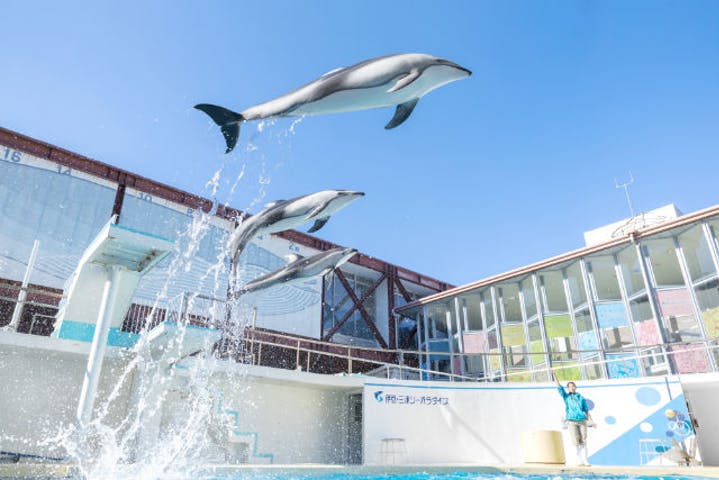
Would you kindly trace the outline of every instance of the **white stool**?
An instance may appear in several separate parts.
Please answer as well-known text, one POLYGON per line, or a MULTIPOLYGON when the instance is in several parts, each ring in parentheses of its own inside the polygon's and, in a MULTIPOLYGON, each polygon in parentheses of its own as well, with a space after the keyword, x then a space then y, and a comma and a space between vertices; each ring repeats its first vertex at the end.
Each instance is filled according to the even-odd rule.
POLYGON ((383 465, 394 465, 403 463, 404 457, 407 452, 404 438, 382 438, 380 448, 380 460, 383 465))

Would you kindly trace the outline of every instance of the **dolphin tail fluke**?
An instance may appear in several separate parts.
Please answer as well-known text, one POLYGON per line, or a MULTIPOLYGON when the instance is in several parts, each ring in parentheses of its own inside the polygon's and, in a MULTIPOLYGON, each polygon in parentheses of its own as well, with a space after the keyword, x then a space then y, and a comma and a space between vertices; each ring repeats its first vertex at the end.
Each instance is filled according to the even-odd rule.
POLYGON ((197 104, 194 108, 202 111, 208 115, 215 123, 221 127, 221 131, 226 141, 227 148, 225 153, 229 153, 235 146, 239 136, 240 128, 240 124, 245 118, 240 114, 216 105, 206 104, 197 104))

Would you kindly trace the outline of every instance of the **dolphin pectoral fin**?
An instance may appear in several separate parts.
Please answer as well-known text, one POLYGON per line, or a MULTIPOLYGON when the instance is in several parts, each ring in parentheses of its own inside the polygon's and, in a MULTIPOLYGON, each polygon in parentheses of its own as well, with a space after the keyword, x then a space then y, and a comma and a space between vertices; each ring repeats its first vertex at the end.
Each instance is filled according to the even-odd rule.
POLYGON ((206 104, 197 104, 194 108, 202 111, 208 115, 217 125, 221 127, 221 131, 226 141, 227 149, 225 153, 229 153, 236 145, 240 130, 239 123, 244 121, 244 117, 240 114, 216 105, 206 104))
POLYGON ((327 222, 329 219, 329 217, 324 217, 326 218, 321 218, 315 221, 315 222, 312 227, 308 230, 308 233, 312 233, 317 231, 321 229, 327 222))
POLYGON ((327 202, 325 202, 315 207, 308 215, 307 219, 311 219, 318 216, 327 206, 327 202))
POLYGON ((385 127, 385 129, 392 129, 402 124, 411 114, 420 99, 416 98, 407 102, 397 105, 395 113, 393 117, 390 121, 385 127))
POLYGON ((401 89, 407 86, 418 78, 419 78, 420 74, 419 70, 412 70, 406 75, 398 79, 394 86, 389 89, 386 93, 392 93, 401 89))

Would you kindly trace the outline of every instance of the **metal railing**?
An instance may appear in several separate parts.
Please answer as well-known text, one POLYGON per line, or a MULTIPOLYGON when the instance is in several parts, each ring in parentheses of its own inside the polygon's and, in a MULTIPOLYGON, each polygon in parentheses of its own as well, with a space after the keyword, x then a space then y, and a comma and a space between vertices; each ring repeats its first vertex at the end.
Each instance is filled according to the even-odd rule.
MULTIPOLYGON (((466 353, 435 351, 429 352, 417 350, 393 350, 351 346, 297 337, 276 332, 249 329, 245 331, 244 341, 248 345, 244 351, 251 352, 246 363, 263 364, 263 348, 273 347, 295 352, 294 368, 312 372, 312 357, 328 357, 345 360, 346 366, 342 373, 352 374, 357 372, 353 364, 372 364, 376 367, 361 371, 366 375, 388 378, 407 379, 488 382, 522 380, 528 375, 543 376, 542 380, 549 379, 548 372, 553 369, 561 375, 566 370, 626 362, 640 362, 646 359, 654 360, 659 355, 666 358, 665 369, 652 371, 649 375, 636 374, 641 376, 698 373, 706 373, 707 369, 699 369, 695 372, 687 371, 678 372, 671 365, 671 360, 679 356, 703 351, 706 355, 718 355, 719 345, 711 342, 719 342, 719 338, 689 342, 679 342, 609 350, 596 349, 592 350, 540 351, 523 354, 528 358, 532 355, 555 355, 559 353, 570 356, 597 355, 596 360, 575 361, 570 364, 566 361, 531 368, 528 364, 527 369, 508 370, 503 373, 484 371, 474 376, 448 371, 409 365, 404 360, 408 358, 435 357, 446 357, 449 365, 455 364, 455 358, 465 362, 469 359, 480 359, 483 366, 508 360, 513 354, 505 352, 481 353, 466 353), (377 353, 394 356, 396 360, 391 362, 370 358, 377 353), (262 339, 257 336, 272 336, 275 340, 262 339), (604 359, 598 353, 610 354, 610 358, 604 359), (630 355, 626 357, 611 358, 611 355, 630 355), (332 351, 320 350, 321 347, 331 347, 332 351), (650 350, 663 348, 660 354, 650 350)), ((318 369, 317 373, 325 373, 318 369)))

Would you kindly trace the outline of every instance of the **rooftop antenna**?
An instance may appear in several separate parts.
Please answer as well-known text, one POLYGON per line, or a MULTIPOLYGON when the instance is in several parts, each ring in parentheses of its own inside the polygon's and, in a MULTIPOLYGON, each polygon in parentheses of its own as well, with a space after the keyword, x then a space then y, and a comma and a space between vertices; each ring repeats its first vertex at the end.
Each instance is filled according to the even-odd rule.
POLYGON ((635 216, 628 189, 629 186, 634 183, 634 179, 632 174, 633 173, 629 172, 630 176, 630 180, 621 184, 615 179, 615 187, 624 189, 627 202, 630 212, 632 218, 635 216))

